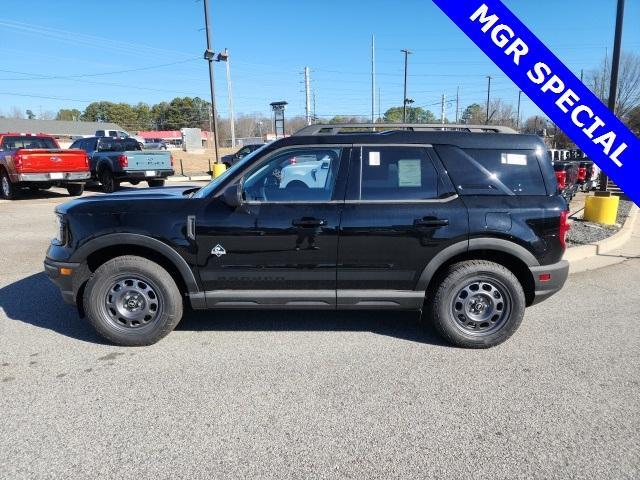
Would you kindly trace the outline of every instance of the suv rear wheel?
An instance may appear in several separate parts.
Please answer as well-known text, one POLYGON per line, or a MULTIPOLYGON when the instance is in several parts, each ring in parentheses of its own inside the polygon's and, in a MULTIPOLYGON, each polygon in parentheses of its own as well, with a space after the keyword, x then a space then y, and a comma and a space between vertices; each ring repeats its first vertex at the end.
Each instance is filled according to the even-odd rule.
POLYGON ((143 257, 131 256, 121 256, 108 261, 95 270, 89 279, 84 292, 83 303, 87 318, 101 336, 116 344, 126 346, 140 346, 154 344, 172 331, 181 319, 183 312, 183 304, 180 292, 172 276, 159 265, 143 257))
POLYGON ((522 321, 526 302, 522 286, 512 272, 500 264, 483 260, 471 260, 450 265, 433 293, 433 297, 428 306, 436 329, 447 341, 457 346, 469 348, 487 348, 501 343, 509 338, 517 329, 522 321))

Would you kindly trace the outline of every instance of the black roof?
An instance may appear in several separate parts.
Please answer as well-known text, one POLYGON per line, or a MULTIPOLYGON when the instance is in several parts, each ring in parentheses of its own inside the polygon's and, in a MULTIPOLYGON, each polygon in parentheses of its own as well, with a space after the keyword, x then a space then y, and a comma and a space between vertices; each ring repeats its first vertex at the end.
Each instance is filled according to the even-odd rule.
POLYGON ((387 131, 379 133, 368 132, 358 133, 349 133, 333 135, 304 135, 287 137, 276 141, 271 145, 279 147, 300 145, 353 144, 419 144, 450 145, 462 148, 477 149, 483 149, 496 148, 512 150, 531 150, 539 147, 546 148, 542 139, 536 135, 495 133, 476 133, 452 131, 412 131, 401 130, 397 131, 387 131))

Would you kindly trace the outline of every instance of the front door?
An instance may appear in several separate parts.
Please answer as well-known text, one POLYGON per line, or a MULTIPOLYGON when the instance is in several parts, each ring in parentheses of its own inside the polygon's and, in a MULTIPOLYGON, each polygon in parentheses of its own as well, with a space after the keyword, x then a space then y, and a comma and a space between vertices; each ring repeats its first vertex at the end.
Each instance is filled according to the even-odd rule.
POLYGON ((207 303, 210 307, 244 308, 257 307, 335 308, 336 270, 340 212, 344 197, 344 181, 339 182, 339 177, 346 175, 347 163, 342 157, 349 154, 349 148, 338 146, 320 146, 316 147, 287 147, 272 153, 259 162, 244 175, 242 180, 243 204, 237 208, 231 208, 219 199, 212 199, 196 217, 196 236, 200 277, 206 291, 207 303))
POLYGON ((467 241, 468 221, 466 209, 429 147, 425 146, 364 146, 354 147, 350 164, 348 187, 341 225, 338 265, 337 296, 338 306, 342 308, 359 308, 368 306, 380 308, 421 308, 424 298, 424 288, 420 291, 418 280, 427 263, 439 252, 451 244, 467 241))

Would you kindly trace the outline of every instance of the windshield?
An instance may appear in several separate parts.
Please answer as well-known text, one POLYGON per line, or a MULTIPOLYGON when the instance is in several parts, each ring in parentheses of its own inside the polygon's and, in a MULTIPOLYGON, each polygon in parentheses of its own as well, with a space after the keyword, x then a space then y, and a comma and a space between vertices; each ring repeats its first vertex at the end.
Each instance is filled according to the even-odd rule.
POLYGON ((253 158, 259 155, 267 148, 268 144, 266 144, 245 156, 219 176, 214 179, 209 183, 193 194, 193 197, 198 198, 204 198, 208 196, 228 177, 235 174, 239 170, 243 169, 245 165, 251 162, 253 158))

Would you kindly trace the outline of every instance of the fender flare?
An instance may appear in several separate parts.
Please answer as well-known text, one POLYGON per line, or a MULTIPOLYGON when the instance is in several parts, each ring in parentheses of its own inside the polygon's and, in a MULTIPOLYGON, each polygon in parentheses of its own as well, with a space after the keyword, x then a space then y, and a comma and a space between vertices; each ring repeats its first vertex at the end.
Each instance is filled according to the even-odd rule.
POLYGON ((80 263, 86 261, 87 257, 98 250, 108 247, 129 244, 148 248, 165 257, 176 267, 187 287, 189 293, 196 293, 200 291, 199 287, 194 274, 184 258, 168 245, 161 241, 145 235, 126 233, 117 233, 101 236, 89 241, 76 250, 69 260, 71 262, 75 262, 80 263))
POLYGON ((432 258, 424 269, 420 277, 416 286, 416 290, 425 291, 434 275, 439 268, 448 261, 456 256, 461 254, 478 250, 488 250, 505 253, 517 258, 529 267, 539 266, 539 262, 532 253, 523 247, 515 243, 502 239, 485 237, 483 238, 476 238, 459 242, 451 245, 442 250, 432 258))

